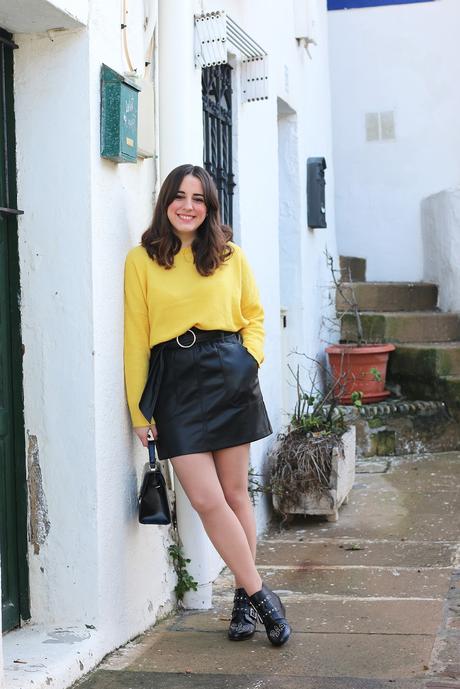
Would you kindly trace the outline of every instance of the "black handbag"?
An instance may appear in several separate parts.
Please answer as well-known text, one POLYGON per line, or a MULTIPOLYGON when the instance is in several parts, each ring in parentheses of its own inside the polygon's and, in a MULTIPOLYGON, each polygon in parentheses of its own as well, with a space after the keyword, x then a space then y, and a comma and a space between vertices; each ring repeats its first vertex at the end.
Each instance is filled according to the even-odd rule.
POLYGON ((148 440, 149 464, 143 478, 142 484, 139 495, 139 522, 145 524, 166 525, 171 523, 170 511, 165 480, 161 471, 156 464, 155 449, 155 441, 149 431, 148 440))

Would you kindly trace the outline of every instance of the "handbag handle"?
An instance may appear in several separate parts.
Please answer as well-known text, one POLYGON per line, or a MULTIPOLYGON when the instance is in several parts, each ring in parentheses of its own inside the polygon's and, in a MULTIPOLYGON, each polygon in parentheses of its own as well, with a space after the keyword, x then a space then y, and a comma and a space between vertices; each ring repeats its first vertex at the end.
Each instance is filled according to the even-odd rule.
POLYGON ((156 465, 155 448, 155 440, 152 432, 150 428, 147 433, 148 447, 150 470, 154 470, 156 465))

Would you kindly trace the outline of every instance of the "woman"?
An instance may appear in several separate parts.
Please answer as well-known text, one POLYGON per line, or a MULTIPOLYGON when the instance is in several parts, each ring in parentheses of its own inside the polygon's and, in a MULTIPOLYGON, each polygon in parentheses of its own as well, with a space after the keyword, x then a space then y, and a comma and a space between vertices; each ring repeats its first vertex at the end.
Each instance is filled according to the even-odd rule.
POLYGON ((256 534, 254 515, 247 489, 249 442, 268 436, 272 431, 258 383, 258 367, 263 359, 263 312, 252 273, 240 248, 229 240, 231 233, 220 221, 217 191, 211 176, 200 166, 182 165, 171 172, 162 185, 150 227, 143 233, 141 245, 128 252, 125 269, 125 373, 127 397, 135 433, 146 447, 149 428, 156 439, 159 459, 170 459, 175 473, 213 544, 235 576, 236 588, 231 622, 228 634, 231 640, 247 639, 255 633, 257 615, 263 621, 270 643, 280 646, 289 638, 290 630, 280 598, 263 584, 255 566, 256 534))

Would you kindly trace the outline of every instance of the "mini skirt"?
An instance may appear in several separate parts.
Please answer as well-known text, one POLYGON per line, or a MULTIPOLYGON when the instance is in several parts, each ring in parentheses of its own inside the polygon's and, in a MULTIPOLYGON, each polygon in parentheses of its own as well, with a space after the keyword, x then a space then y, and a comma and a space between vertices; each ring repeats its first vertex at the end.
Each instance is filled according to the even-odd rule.
POLYGON ((158 432, 157 449, 159 460, 194 453, 207 452, 248 443, 270 435, 272 430, 259 385, 257 361, 243 345, 240 334, 221 331, 203 331, 194 328, 177 338, 153 347, 151 351, 149 375, 139 406, 146 418, 154 417, 158 432))

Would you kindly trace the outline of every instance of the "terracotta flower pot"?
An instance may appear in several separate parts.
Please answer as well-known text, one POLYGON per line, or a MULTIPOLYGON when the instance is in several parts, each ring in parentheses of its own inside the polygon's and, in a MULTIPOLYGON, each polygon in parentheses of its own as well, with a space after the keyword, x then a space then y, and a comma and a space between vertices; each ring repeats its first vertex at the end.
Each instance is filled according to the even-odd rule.
POLYGON ((362 392, 361 402, 366 403, 379 402, 391 393, 385 389, 386 374, 389 355, 396 347, 392 344, 365 345, 359 346, 352 344, 337 344, 326 348, 332 373, 335 381, 340 381, 338 387, 340 394, 337 399, 343 404, 350 404, 352 400, 352 392, 362 392))

